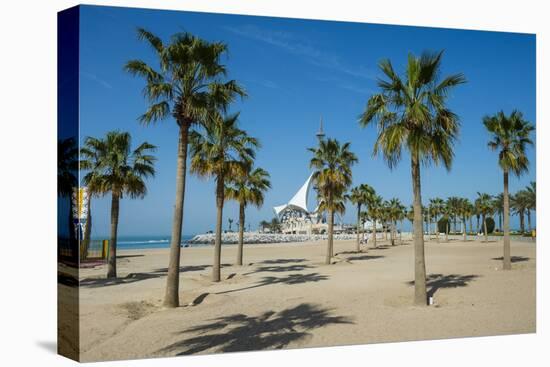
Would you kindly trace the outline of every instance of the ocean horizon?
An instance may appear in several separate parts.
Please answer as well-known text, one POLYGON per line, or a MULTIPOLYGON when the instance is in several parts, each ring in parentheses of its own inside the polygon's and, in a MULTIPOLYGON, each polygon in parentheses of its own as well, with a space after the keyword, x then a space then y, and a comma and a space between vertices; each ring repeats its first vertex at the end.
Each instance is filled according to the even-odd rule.
MULTIPOLYGON (((134 235, 132 236, 119 236, 117 242, 117 250, 134 249, 143 249, 166 248, 170 247, 170 235, 134 235)), ((186 245, 195 247, 198 246, 204 246, 206 245, 192 244, 188 244, 188 241, 196 235, 182 235, 181 245, 184 246, 186 245)), ((107 236, 93 236, 91 241, 99 241, 110 238, 107 236)))

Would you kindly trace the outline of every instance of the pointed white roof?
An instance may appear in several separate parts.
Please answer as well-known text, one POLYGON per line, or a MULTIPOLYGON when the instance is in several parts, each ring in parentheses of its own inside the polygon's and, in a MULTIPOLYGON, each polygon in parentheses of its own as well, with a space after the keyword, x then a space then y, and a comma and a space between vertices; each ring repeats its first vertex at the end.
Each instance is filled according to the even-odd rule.
POLYGON ((278 215, 285 209, 289 207, 305 211, 305 212, 309 212, 307 205, 309 193, 312 182, 313 173, 312 173, 296 194, 292 198, 288 203, 283 205, 277 206, 273 208, 276 214, 278 215))

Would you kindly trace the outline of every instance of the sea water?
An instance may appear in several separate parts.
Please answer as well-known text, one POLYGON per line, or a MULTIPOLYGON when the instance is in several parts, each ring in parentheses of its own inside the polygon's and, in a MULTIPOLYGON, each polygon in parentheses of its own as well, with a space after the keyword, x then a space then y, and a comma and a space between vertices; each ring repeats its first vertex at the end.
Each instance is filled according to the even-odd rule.
MULTIPOLYGON (((121 250, 128 249, 139 249, 170 248, 170 236, 157 236, 151 235, 149 236, 119 236, 117 240, 117 249, 121 250)), ((182 248, 183 247, 191 246, 187 242, 194 236, 192 235, 183 235, 181 241, 182 248)), ((95 240, 110 239, 107 237, 103 238, 92 238, 95 240)), ((202 245, 192 244, 193 247, 201 246, 202 245)))

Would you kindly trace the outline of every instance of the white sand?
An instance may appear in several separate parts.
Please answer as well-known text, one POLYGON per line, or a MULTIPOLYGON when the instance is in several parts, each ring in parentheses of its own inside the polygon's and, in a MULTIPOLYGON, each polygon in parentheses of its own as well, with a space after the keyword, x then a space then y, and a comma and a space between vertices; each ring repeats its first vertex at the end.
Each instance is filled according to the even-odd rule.
MULTIPOLYGON (((431 275, 428 288, 434 292, 435 305, 430 307, 412 307, 413 288, 409 283, 413 277, 413 248, 410 242, 391 248, 387 242, 378 244, 386 247, 358 254, 353 253, 355 241, 339 241, 335 243, 335 264, 323 265, 325 242, 245 246, 245 267, 227 266, 222 268, 222 283, 212 283, 210 279, 213 251, 211 247, 182 249, 181 304, 185 306, 175 309, 162 309, 168 254, 168 249, 120 251, 118 266, 120 280, 114 284, 104 283, 104 266, 81 270, 80 310, 81 360, 88 361, 265 349, 294 348, 474 336, 535 332, 535 269, 536 255, 534 243, 512 243, 512 254, 516 257, 512 271, 501 271, 501 261, 492 259, 502 256, 502 244, 454 241, 447 243, 427 242, 426 247, 427 272, 431 275), (197 305, 186 306, 196 299, 197 305)), ((222 263, 233 264, 236 253, 236 246, 223 246, 222 263)))

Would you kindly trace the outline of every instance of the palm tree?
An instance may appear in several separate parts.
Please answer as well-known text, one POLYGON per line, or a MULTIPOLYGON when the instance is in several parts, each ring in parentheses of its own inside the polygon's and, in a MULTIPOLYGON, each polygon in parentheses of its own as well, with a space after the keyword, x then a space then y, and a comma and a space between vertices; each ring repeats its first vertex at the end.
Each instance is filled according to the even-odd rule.
POLYGON ((460 204, 460 198, 454 196, 447 198, 447 203, 449 219, 450 221, 452 218, 453 224, 453 233, 457 233, 457 220, 460 204))
POLYGON ((499 193, 501 194, 495 195, 493 200, 494 200, 493 204, 495 209, 495 213, 498 215, 499 231, 502 231, 502 220, 503 210, 504 197, 503 193, 499 193))
POLYGON ((156 158, 150 153, 156 149, 154 145, 144 142, 132 151, 130 134, 126 132, 111 131, 102 139, 91 137, 87 137, 80 152, 81 156, 80 167, 89 171, 83 178, 85 184, 93 188, 94 193, 101 195, 111 194, 111 222, 110 241, 108 259, 108 278, 116 278, 116 254, 120 199, 126 194, 131 198, 143 198, 147 191, 144 179, 148 177, 153 177, 155 173, 154 164, 156 158))
POLYGON ((281 225, 279 219, 276 217, 275 217, 271 220, 270 225, 270 231, 274 233, 280 233, 281 231, 281 225))
POLYGON ((239 114, 235 114, 225 117, 219 114, 213 114, 207 123, 203 125, 201 131, 193 130, 190 135, 191 172, 201 177, 214 177, 216 185, 215 191, 217 212, 212 282, 220 282, 221 250, 223 211, 225 199, 225 184, 234 180, 243 175, 252 163, 255 157, 255 151, 259 146, 259 142, 255 138, 248 136, 246 132, 238 128, 238 120, 239 114))
POLYGON ((228 228, 229 232, 232 232, 232 226, 233 220, 232 218, 228 218, 229 230, 228 228))
POLYGON ((63 197, 71 197, 73 190, 78 184, 78 180, 76 174, 78 171, 79 166, 78 159, 78 149, 76 145, 76 140, 71 137, 70 138, 58 140, 57 151, 58 158, 57 162, 58 166, 57 191, 58 196, 63 197))
POLYGON ((184 204, 189 133, 191 127, 204 123, 213 110, 220 108, 224 109, 239 96, 244 97, 247 93, 233 80, 223 82, 219 80, 226 75, 226 68, 220 61, 222 56, 227 52, 227 45, 217 42, 210 43, 188 33, 178 33, 173 35, 169 43, 165 44, 159 37, 140 27, 138 31, 138 38, 147 42, 155 53, 159 63, 158 70, 141 60, 131 60, 126 63, 125 69, 132 74, 144 78, 146 82, 144 93, 150 103, 145 113, 140 117, 140 121, 147 125, 173 116, 178 128, 178 138, 176 180, 176 188, 169 261, 164 302, 164 307, 179 307, 179 283, 180 253, 184 204))
POLYGON ((478 196, 475 202, 475 204, 481 216, 484 234, 485 238, 484 237, 484 242, 488 242, 487 218, 489 216, 494 212, 493 200, 492 196, 486 193, 482 193, 478 192, 477 194, 478 196))
POLYGON ((264 197, 264 192, 268 190, 271 186, 269 179, 269 174, 264 170, 260 168, 253 169, 249 165, 241 175, 236 176, 226 185, 225 192, 225 197, 230 200, 233 200, 239 203, 239 233, 238 240, 237 265, 243 265, 243 259, 244 229, 245 223, 245 209, 250 204, 259 208, 263 205, 264 197))
POLYGON ((403 216, 402 213, 405 207, 401 203, 399 199, 393 197, 388 203, 388 215, 390 223, 391 237, 391 242, 392 246, 395 245, 396 234, 397 230, 397 222, 400 221, 403 216))
POLYGON ((437 243, 439 243, 439 232, 438 223, 440 216, 444 213, 445 203, 443 199, 439 198, 435 197, 437 198, 430 199, 430 207, 432 214, 434 217, 435 224, 434 227, 435 227, 436 239, 437 243))
POLYGON ((442 214, 443 214, 443 218, 445 218, 445 242, 448 242, 448 237, 450 230, 450 223, 452 215, 453 210, 452 205, 448 198, 445 202, 445 206, 444 206, 442 214))
MULTIPOLYGON (((75 233, 73 229, 72 208, 73 202, 72 204, 71 196, 73 192, 73 188, 76 188, 78 184, 77 176, 79 167, 78 162, 78 150, 76 144, 76 140, 72 137, 58 140, 57 147, 57 154, 58 158, 57 162, 58 166, 57 189, 57 197, 64 198, 68 201, 68 211, 67 222, 66 222, 68 230, 67 237, 62 239, 61 233, 58 233, 58 240, 60 243, 68 240, 70 245, 74 243, 75 233)), ((78 250, 70 252, 77 262, 78 250)))
POLYGON ((381 196, 374 194, 370 199, 368 203, 367 213, 372 222, 372 228, 371 232, 373 240, 373 247, 376 248, 377 246, 377 222, 382 216, 383 204, 383 200, 381 196))
POLYGON ((424 241, 422 227, 422 209, 420 163, 425 162, 443 163, 446 168, 450 169, 453 156, 453 144, 457 136, 459 128, 458 117, 446 107, 447 97, 453 88, 465 82, 463 74, 455 74, 439 80, 443 51, 436 54, 426 52, 420 57, 409 55, 404 79, 395 72, 390 60, 384 60, 378 65, 387 78, 378 82, 381 92, 370 97, 365 111, 360 118, 360 125, 366 126, 374 122, 378 123, 378 135, 374 148, 374 154, 381 153, 391 169, 400 161, 404 148, 410 152, 414 204, 415 292, 415 305, 427 305, 424 241))
POLYGON ((520 230, 521 234, 525 234, 525 217, 529 203, 528 195, 526 191, 520 190, 514 195, 512 195, 510 199, 511 207, 513 209, 514 213, 518 215, 520 220, 520 230))
POLYGON ((308 150, 313 153, 313 157, 310 162, 310 167, 314 169, 313 177, 319 201, 319 212, 328 211, 328 232, 327 251, 325 263, 330 265, 333 252, 333 235, 334 217, 335 213, 343 213, 344 207, 345 193, 352 182, 352 173, 351 168, 357 161, 355 154, 350 151, 350 143, 341 144, 335 139, 320 140, 318 148, 309 148, 308 150))
POLYGON ((88 203, 88 210, 85 230, 84 232, 82 248, 81 259, 86 259, 90 241, 92 226, 92 198, 94 195, 101 196, 101 188, 94 186, 96 182, 100 181, 93 178, 94 175, 101 175, 102 173, 101 169, 99 168, 101 163, 101 158, 99 155, 100 152, 95 150, 85 150, 83 155, 84 159, 80 164, 87 168, 89 172, 87 179, 88 184, 87 189, 88 193, 87 197, 88 203))
MULTIPOLYGON (((473 234, 473 230, 472 217, 475 213, 475 208, 474 206, 469 199, 465 198, 463 200, 462 211, 464 223, 469 222, 469 232, 473 234)), ((466 235, 469 233, 466 229, 466 235)), ((467 240, 467 235, 464 239, 467 240)))
POLYGON ((357 230, 356 251, 360 253, 361 231, 362 233, 361 224, 361 209, 363 205, 368 205, 368 201, 374 194, 374 189, 370 186, 366 184, 362 184, 358 186, 353 188, 352 188, 350 193, 347 197, 353 204, 357 206, 357 230))
POLYGON ((525 187, 527 203, 526 211, 528 222, 529 233, 532 233, 531 215, 531 211, 535 211, 536 209, 536 182, 530 182, 529 186, 525 187))
POLYGON ((491 137, 488 145, 491 150, 498 151, 499 155, 498 160, 499 165, 503 171, 504 222, 503 268, 507 270, 511 269, 510 250, 510 226, 509 219, 510 213, 509 190, 509 173, 511 172, 518 177, 528 171, 529 161, 526 154, 527 145, 534 145, 530 137, 531 133, 534 129, 533 125, 524 119, 521 112, 515 110, 507 117, 502 110, 495 115, 484 117, 483 122, 491 137))
POLYGON ((459 205, 458 209, 459 208, 458 212, 461 219, 463 228, 462 229, 463 237, 463 241, 467 241, 467 219, 471 217, 472 208, 472 204, 470 203, 469 199, 465 198, 460 198, 459 205))
POLYGON ((260 220, 259 227, 261 232, 265 231, 265 228, 269 228, 270 224, 268 221, 264 220, 262 220, 261 222, 260 220))

